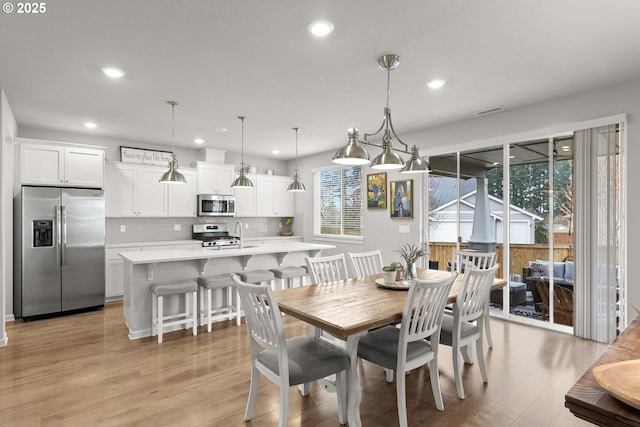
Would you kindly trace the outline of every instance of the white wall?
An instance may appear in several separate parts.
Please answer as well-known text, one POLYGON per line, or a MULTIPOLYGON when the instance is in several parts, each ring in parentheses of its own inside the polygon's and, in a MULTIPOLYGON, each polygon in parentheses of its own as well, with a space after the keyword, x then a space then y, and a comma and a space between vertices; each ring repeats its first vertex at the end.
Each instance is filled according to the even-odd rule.
POLYGON ((6 346, 8 339, 6 333, 5 322, 7 313, 13 313, 13 250, 12 246, 13 238, 13 211, 12 207, 13 183, 13 141, 17 132, 17 124, 3 90, 0 95, 0 125, 1 129, 0 150, 0 162, 1 166, 0 179, 0 298, 0 346, 6 346))
MULTIPOLYGON (((433 155, 468 149, 486 144, 497 145, 506 142, 543 136, 548 132, 558 132, 562 129, 572 131, 571 124, 624 113, 627 113, 627 175, 626 180, 629 184, 627 190, 627 259, 632 261, 640 258, 640 247, 636 243, 640 237, 640 223, 633 220, 633 212, 640 212, 640 199, 629 189, 633 183, 640 182, 640 168, 634 167, 640 160, 640 80, 636 80, 593 91, 566 97, 509 111, 509 105, 504 105, 507 111, 487 116, 430 128, 419 132, 405 133, 399 129, 404 142, 421 146, 423 155, 433 155)), ((382 215, 367 213, 365 221, 365 243, 356 249, 369 250, 379 247, 388 253, 389 248, 394 248, 401 240, 394 228, 395 224, 382 215)), ((331 164, 332 151, 300 160, 302 179, 308 186, 311 181, 311 169, 331 164)), ((300 217, 304 219, 304 240, 310 240, 312 232, 312 195, 308 191, 302 198, 302 203, 296 204, 300 217)), ((640 304, 640 284, 627 280, 629 301, 636 305, 640 304)), ((338 250, 353 249, 353 245, 341 245, 338 250)), ((412 234, 418 230, 417 223, 412 225, 412 234)))

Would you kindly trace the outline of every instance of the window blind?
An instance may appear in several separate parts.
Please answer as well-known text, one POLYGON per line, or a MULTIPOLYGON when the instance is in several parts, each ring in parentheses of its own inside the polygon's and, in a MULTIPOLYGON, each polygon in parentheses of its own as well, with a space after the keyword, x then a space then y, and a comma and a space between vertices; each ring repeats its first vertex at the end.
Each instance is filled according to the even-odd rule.
POLYGON ((362 205, 363 201, 362 194, 362 172, 361 167, 336 168, 327 169, 320 172, 320 234, 336 236, 362 236, 362 205))

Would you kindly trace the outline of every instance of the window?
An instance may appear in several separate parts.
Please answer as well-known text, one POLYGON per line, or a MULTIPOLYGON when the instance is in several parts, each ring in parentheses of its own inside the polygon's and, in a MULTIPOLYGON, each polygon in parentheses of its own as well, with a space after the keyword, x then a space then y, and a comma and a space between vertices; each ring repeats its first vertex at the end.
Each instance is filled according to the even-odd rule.
POLYGON ((333 167, 314 171, 314 232, 315 236, 362 239, 363 210, 362 168, 358 166, 352 167, 333 167))

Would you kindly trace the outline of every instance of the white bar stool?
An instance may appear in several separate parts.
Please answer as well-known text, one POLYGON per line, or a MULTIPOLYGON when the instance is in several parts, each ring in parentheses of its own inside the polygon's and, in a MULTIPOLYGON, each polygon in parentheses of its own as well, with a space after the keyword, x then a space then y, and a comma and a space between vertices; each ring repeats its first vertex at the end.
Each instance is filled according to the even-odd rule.
POLYGON ((274 285, 275 278, 274 273, 268 270, 250 270, 246 271, 243 271, 235 273, 240 277, 243 282, 253 284, 261 284, 265 282, 269 282, 271 288, 275 290, 274 285))
POLYGON ((276 278, 280 279, 282 284, 281 289, 289 288, 293 287, 293 278, 300 278, 300 286, 302 286, 304 277, 307 275, 307 271, 305 267, 288 266, 283 267, 270 269, 276 278))
POLYGON ((237 325, 241 325, 241 318, 240 299, 236 296, 236 306, 233 305, 233 299, 235 292, 234 284, 231 278, 231 273, 206 276, 197 278, 200 292, 200 302, 201 306, 200 315, 200 324, 204 325, 206 316, 207 332, 211 332, 211 328, 212 322, 220 320, 232 320, 235 316, 237 325), (227 289, 226 295, 222 294, 225 299, 225 304, 221 307, 213 309, 212 304, 212 290, 227 289))
POLYGON ((162 343, 163 337, 164 327, 178 325, 192 326, 194 336, 197 336, 197 293, 198 287, 197 283, 193 281, 187 282, 177 282, 155 283, 150 286, 152 294, 152 335, 154 335, 153 327, 156 327, 158 339, 158 343, 162 343), (164 296, 185 295, 185 311, 174 314, 164 315, 164 296), (189 299, 191 296, 191 304, 189 299))

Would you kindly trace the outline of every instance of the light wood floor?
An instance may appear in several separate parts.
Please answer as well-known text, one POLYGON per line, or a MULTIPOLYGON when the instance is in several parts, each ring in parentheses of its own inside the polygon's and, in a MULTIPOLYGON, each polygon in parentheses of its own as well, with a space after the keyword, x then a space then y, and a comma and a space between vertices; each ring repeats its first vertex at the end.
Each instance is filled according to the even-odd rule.
MULTIPOLYGON (((110 302, 104 310, 31 322, 15 321, 7 324, 8 346, 0 349, 0 426, 222 426, 276 426, 278 416, 278 387, 263 377, 252 422, 244 423, 243 418, 249 387, 250 355, 245 324, 238 328, 233 322, 216 323, 210 335, 200 326, 198 337, 193 337, 189 331, 177 331, 165 335, 165 342, 159 346, 154 337, 132 341, 128 339, 120 302, 110 302)), ((407 376, 408 416, 410 426, 546 426, 586 425, 564 408, 564 394, 605 349, 605 345, 494 319, 492 323, 494 349, 485 351, 490 383, 484 385, 477 366, 464 366, 465 401, 457 398, 449 347, 440 347, 440 368, 445 410, 441 412, 435 409, 427 369, 417 369, 407 376)), ((364 426, 398 426, 394 384, 386 384, 382 368, 360 361, 360 379, 363 389, 361 412, 364 426)), ((290 388, 290 426, 338 426, 336 398, 313 383, 309 397, 301 397, 295 387, 290 388)), ((285 316, 287 335, 309 333, 308 326, 289 316, 285 316)))

